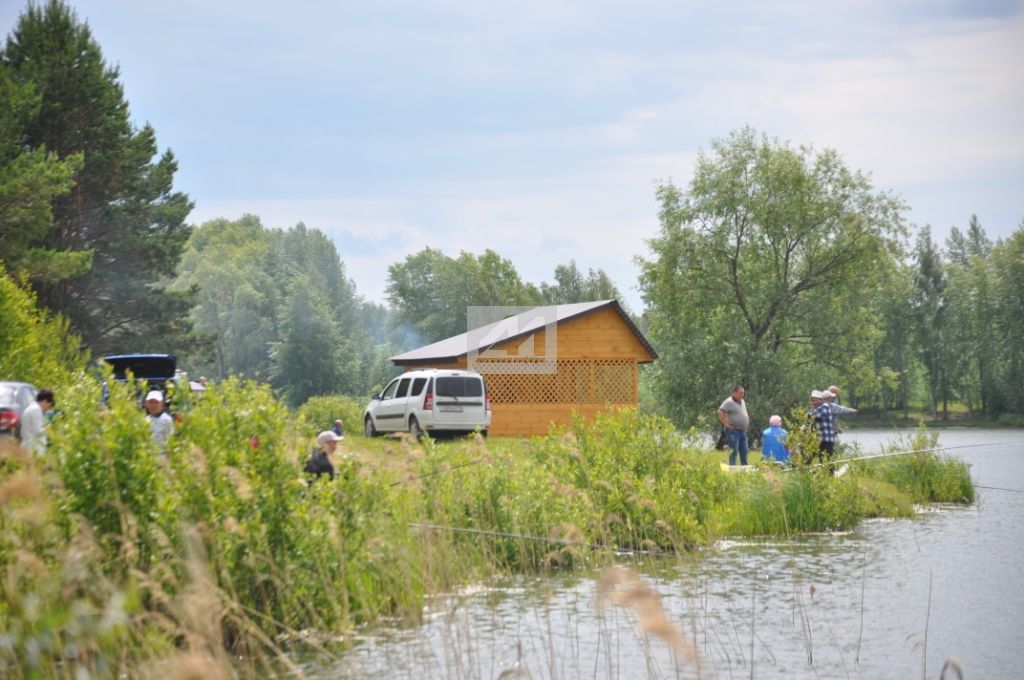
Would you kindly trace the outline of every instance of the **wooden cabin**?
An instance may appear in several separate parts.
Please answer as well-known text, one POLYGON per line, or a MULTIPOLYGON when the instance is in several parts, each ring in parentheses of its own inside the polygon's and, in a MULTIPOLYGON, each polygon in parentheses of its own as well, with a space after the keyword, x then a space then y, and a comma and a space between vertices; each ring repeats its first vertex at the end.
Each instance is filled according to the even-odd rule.
POLYGON ((468 332, 392 357, 394 364, 409 370, 420 368, 455 368, 475 370, 485 377, 492 404, 491 434, 498 436, 544 435, 553 424, 569 424, 575 412, 588 419, 605 409, 638 406, 638 366, 657 359, 656 352, 616 300, 539 307, 478 327, 468 332))

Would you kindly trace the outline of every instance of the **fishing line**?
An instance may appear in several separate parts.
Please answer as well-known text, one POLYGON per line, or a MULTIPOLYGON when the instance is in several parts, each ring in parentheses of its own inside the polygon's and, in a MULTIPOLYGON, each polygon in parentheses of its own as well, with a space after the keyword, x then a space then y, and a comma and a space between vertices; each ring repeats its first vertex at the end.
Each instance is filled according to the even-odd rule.
POLYGON ((441 474, 446 474, 458 469, 479 464, 488 461, 482 458, 481 459, 470 461, 456 465, 447 466, 446 468, 424 473, 390 484, 391 487, 407 484, 411 481, 418 481, 425 478, 441 474))
MULTIPOLYGON (((937 452, 969 448, 973 448, 989 446, 998 446, 1024 443, 1022 440, 1013 441, 973 444, 954 446, 939 446, 931 448, 907 451, 890 452, 863 456, 859 456, 837 459, 828 462, 812 464, 803 466, 798 469, 803 469, 841 464, 866 460, 920 453, 937 452)), ((798 468, 787 468, 782 472, 790 472, 798 468)))
POLYGON ((441 525, 417 523, 408 523, 409 528, 429 529, 446 531, 454 533, 462 533, 503 538, 509 538, 571 546, 583 547, 598 550, 610 550, 618 554, 651 555, 671 554, 662 550, 640 550, 625 548, 614 548, 607 546, 578 541, 498 531, 456 527, 441 525))
POLYGON ((974 485, 977 489, 998 490, 1019 493, 1024 493, 1024 489, 1016 489, 1000 487, 979 485, 974 485))

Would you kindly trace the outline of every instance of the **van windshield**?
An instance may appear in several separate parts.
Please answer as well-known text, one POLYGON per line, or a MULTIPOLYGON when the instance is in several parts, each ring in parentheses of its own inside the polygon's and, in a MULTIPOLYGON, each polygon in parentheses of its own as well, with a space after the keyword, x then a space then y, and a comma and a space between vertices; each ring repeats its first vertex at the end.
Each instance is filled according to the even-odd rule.
POLYGON ((478 378, 456 377, 436 377, 436 392, 438 396, 463 397, 481 397, 483 393, 482 381, 478 378))

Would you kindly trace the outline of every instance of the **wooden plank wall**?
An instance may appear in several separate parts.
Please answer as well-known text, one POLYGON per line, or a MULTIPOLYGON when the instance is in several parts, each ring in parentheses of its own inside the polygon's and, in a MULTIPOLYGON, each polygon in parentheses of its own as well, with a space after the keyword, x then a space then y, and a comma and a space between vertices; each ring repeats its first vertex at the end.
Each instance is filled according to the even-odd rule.
POLYGON ((566 425, 571 424, 574 412, 580 414, 588 423, 597 413, 618 408, 636 408, 636 404, 586 405, 556 404, 492 404, 492 424, 489 433, 494 436, 542 436, 547 434, 552 425, 566 425))
MULTIPOLYGON (((638 361, 649 361, 654 358, 613 309, 602 309, 588 315, 559 324, 556 330, 555 350, 558 358, 566 359, 587 358, 632 358, 638 361)), ((533 356, 549 358, 545 356, 546 332, 540 331, 533 335, 533 356)), ((510 356, 517 356, 524 339, 518 338, 495 345, 495 349, 503 350, 510 356)))

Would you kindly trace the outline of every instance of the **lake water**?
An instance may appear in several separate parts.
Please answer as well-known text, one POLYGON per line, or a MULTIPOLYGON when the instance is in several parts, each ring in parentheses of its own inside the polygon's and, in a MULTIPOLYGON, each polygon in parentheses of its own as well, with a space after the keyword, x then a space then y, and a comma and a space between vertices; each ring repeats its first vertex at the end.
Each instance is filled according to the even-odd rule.
MULTIPOLYGON (((1024 430, 941 430, 940 444, 970 464, 973 480, 979 487, 974 506, 930 508, 912 520, 872 520, 849 533, 806 536, 785 540, 726 542, 697 556, 624 563, 660 595, 663 610, 696 650, 697 660, 678 660, 660 637, 642 634, 633 609, 597 604, 597 573, 583 572, 548 578, 521 578, 434 600, 425 622, 417 628, 371 635, 336 664, 313 673, 325 677, 410 678, 777 678, 939 678, 946 661, 954 657, 965 678, 1023 678, 1024 669, 1024 430)), ((897 437, 892 431, 850 431, 843 437, 867 455, 897 437)), ((951 667, 944 678, 960 677, 951 667)))

